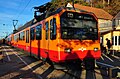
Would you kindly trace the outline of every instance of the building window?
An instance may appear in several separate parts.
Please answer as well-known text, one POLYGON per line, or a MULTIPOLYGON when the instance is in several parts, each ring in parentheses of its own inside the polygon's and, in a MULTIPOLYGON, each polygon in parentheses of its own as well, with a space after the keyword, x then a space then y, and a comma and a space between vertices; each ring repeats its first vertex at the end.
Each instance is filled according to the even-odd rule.
POLYGON ((120 22, 117 18, 115 23, 117 27, 119 25, 120 25, 119 21, 120 22))
POLYGON ((115 45, 117 45, 117 36, 115 36, 115 45))
POLYGON ((120 37, 119 35, 118 42, 119 42, 118 45, 120 45, 120 37))
POLYGON ((36 27, 36 40, 41 40, 42 36, 42 24, 41 24, 37 26, 36 27))
POLYGON ((117 21, 119 21, 118 24, 119 26, 120 24, 120 20, 117 21))
POLYGON ((120 36, 113 36, 113 43, 112 41, 113 45, 117 46, 120 45, 120 36))

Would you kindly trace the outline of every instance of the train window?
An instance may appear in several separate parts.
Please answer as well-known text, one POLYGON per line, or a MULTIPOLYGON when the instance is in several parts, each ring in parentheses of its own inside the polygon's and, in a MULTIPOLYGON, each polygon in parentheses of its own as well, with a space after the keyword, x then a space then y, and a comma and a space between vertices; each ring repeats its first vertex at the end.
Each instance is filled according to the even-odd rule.
POLYGON ((26 43, 29 43, 29 30, 27 30, 26 33, 26 43))
POLYGON ((37 26, 36 27, 36 40, 41 40, 42 36, 41 38, 42 34, 42 24, 41 24, 37 26))
POLYGON ((64 39, 72 39, 87 40, 97 40, 98 38, 98 31, 97 22, 93 16, 86 14, 72 13, 70 13, 66 12, 68 13, 63 13, 60 17, 61 32, 61 38, 64 39))
POLYGON ((14 40, 14 36, 13 35, 12 40, 14 40))
POLYGON ((25 31, 21 32, 19 36, 20 36, 20 40, 24 40, 25 38, 25 32, 23 32, 25 31))
POLYGON ((22 40, 25 40, 25 32, 22 32, 22 40))
POLYGON ((14 37, 14 41, 16 41, 17 43, 18 39, 18 35, 15 35, 14 37))
POLYGON ((31 28, 30 31, 30 37, 31 35, 30 39, 33 40, 34 40, 35 36, 35 28, 31 28))
POLYGON ((11 38, 8 38, 8 43, 10 40, 9 39, 11 38))
POLYGON ((19 34, 19 41, 20 39, 20 32, 19 34))
POLYGON ((16 35, 14 37, 14 41, 16 41, 15 37, 16 35))
POLYGON ((12 37, 8 38, 8 42, 12 41, 11 38, 12 37))
POLYGON ((10 41, 12 41, 12 37, 11 36, 10 41))
POLYGON ((50 20, 50 39, 52 40, 56 39, 56 19, 54 18, 50 20))
POLYGON ((48 40, 48 29, 49 23, 47 22, 45 23, 46 29, 46 40, 48 40))
POLYGON ((24 40, 25 35, 24 31, 20 33, 20 39, 23 40, 24 40))

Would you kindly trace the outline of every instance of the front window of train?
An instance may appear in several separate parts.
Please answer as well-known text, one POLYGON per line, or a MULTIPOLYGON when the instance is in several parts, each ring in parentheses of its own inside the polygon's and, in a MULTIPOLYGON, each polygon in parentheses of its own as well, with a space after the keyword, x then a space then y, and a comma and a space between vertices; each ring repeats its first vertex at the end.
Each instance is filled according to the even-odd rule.
POLYGON ((64 39, 72 39, 87 40, 97 40, 98 38, 98 31, 97 22, 93 16, 86 14, 82 14, 74 13, 66 12, 62 14, 60 20, 61 18, 61 38, 64 39))

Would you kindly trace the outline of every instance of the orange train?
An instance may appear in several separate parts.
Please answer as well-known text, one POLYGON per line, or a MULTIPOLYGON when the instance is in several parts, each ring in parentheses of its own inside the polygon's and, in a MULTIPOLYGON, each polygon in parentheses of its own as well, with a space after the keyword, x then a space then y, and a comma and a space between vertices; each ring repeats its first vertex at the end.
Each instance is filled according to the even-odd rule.
POLYGON ((101 54, 100 47, 100 35, 99 31, 98 22, 96 16, 92 13, 79 10, 64 8, 66 7, 61 7, 47 17, 42 18, 44 14, 43 14, 38 18, 40 19, 38 22, 34 23, 23 29, 13 34, 9 35, 6 39, 8 44, 10 44, 15 47, 26 50, 27 51, 37 56, 41 59, 45 59, 47 58, 49 59, 53 62, 59 63, 69 61, 74 61, 79 59, 82 60, 92 58, 92 59, 96 59, 100 58, 101 54))

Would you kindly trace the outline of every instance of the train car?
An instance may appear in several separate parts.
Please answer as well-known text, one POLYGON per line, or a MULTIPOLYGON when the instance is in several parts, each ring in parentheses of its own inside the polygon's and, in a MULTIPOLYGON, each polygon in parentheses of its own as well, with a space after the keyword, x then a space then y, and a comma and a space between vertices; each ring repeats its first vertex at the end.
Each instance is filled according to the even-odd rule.
MULTIPOLYGON (((37 22, 22 30, 14 34, 14 46, 25 50, 37 56, 38 58, 43 59, 48 59, 53 62, 60 63, 68 62, 71 61, 91 59, 96 59, 100 58, 101 54, 100 47, 100 35, 99 31, 98 22, 96 16, 92 13, 79 10, 71 9, 64 7, 62 7, 50 13, 49 16, 45 17, 47 16, 45 14, 41 14, 38 18, 37 16, 37 22)), ((94 61, 90 61, 93 62, 94 64, 94 61)))
POLYGON ((6 37, 8 38, 5 38, 5 43, 9 45, 13 45, 14 41, 13 40, 13 35, 15 34, 11 34, 6 37))

